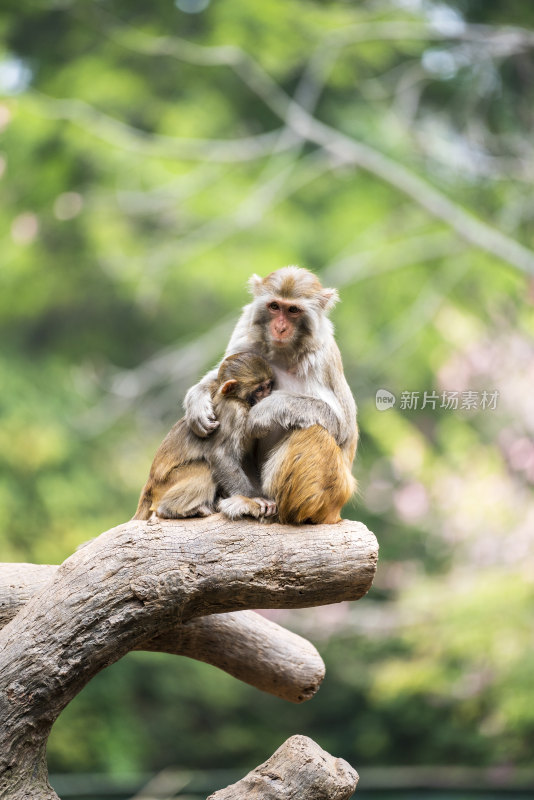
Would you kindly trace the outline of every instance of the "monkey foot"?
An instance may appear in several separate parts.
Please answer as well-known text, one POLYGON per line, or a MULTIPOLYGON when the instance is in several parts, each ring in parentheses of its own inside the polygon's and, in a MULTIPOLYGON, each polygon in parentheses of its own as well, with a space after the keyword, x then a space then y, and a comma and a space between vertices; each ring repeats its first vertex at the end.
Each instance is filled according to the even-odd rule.
POLYGON ((275 515, 277 512, 277 507, 275 502, 271 500, 264 498, 260 497, 256 497, 251 499, 258 504, 260 508, 260 516, 270 517, 275 515))
POLYGON ((239 495, 234 495, 219 501, 218 508, 226 517, 232 520, 236 520, 246 516, 251 516, 255 518, 274 516, 277 510, 276 504, 271 500, 259 497, 255 498, 250 498, 239 495))

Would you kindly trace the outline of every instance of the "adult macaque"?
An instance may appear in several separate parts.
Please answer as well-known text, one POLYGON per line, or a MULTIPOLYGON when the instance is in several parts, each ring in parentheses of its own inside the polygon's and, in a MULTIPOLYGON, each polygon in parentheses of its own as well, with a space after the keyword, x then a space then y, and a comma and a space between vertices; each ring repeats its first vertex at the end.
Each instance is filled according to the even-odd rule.
MULTIPOLYGON (((307 270, 291 266, 274 272, 263 279, 254 274, 249 283, 254 299, 245 307, 231 337, 225 356, 244 350, 252 351, 267 359, 276 376, 276 390, 250 412, 247 422, 248 435, 260 439, 258 458, 261 471, 262 494, 271 497, 277 504, 279 521, 290 523, 331 523, 339 521, 341 508, 357 487, 350 471, 358 440, 355 403, 344 376, 340 353, 333 336, 333 327, 326 315, 338 299, 337 290, 323 288, 317 277, 307 270)), ((192 430, 200 436, 210 437, 220 424, 219 416, 211 400, 210 386, 216 371, 210 371, 198 384, 190 389, 185 398, 186 419, 192 430)))
POLYGON ((153 512, 164 518, 180 518, 211 515, 217 508, 233 518, 248 515, 255 517, 272 516, 277 510, 273 502, 260 497, 252 497, 255 493, 253 486, 243 469, 243 461, 253 444, 246 425, 250 409, 269 395, 273 385, 273 373, 267 361, 257 354, 244 352, 229 356, 222 362, 218 371, 209 381, 208 391, 220 424, 217 432, 208 438, 200 438, 192 432, 183 418, 175 424, 156 452, 148 480, 142 491, 134 519, 148 519, 153 512))

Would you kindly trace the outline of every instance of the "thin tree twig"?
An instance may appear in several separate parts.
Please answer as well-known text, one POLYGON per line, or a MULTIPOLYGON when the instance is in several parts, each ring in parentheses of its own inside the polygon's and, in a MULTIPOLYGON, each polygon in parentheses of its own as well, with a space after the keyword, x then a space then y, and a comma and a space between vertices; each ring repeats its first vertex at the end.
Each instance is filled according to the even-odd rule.
POLYGON ((339 158, 341 162, 354 164, 369 172, 408 196, 429 213, 445 222, 467 241, 478 248, 487 252, 529 274, 534 274, 534 252, 487 223, 475 217, 426 181, 396 161, 368 145, 354 139, 309 115, 306 110, 299 106, 256 64, 245 71, 240 65, 237 70, 241 76, 283 120, 304 137, 314 142, 339 158))
MULTIPOLYGON (((315 118, 285 92, 257 62, 242 49, 234 46, 224 47, 207 47, 172 37, 161 37, 155 40, 143 34, 138 35, 144 42, 143 51, 152 55, 166 55, 192 63, 211 66, 224 64, 232 68, 245 84, 291 129, 300 136, 319 145, 345 163, 355 164, 408 196, 429 213, 445 222, 468 242, 528 274, 534 274, 534 252, 471 214, 415 173, 371 146, 350 137, 315 118)), ((495 29, 488 26, 467 27, 446 33, 437 31, 431 26, 400 22, 375 24, 374 35, 379 38, 416 39, 436 38, 441 40, 464 39, 486 44, 493 38, 502 42, 513 42, 522 47, 530 47, 534 42, 534 33, 515 28, 495 29)), ((371 26, 345 28, 338 34, 338 47, 345 41, 353 42, 358 32, 367 42, 373 35, 371 26)))
POLYGON ((36 102, 32 108, 33 112, 50 119, 67 120, 79 126, 97 138, 127 151, 141 154, 147 157, 227 163, 241 162, 262 158, 271 153, 274 147, 291 147, 291 142, 280 143, 279 129, 257 135, 227 140, 221 139, 181 138, 148 133, 107 115, 83 100, 76 98, 55 98, 33 89, 29 94, 36 102))

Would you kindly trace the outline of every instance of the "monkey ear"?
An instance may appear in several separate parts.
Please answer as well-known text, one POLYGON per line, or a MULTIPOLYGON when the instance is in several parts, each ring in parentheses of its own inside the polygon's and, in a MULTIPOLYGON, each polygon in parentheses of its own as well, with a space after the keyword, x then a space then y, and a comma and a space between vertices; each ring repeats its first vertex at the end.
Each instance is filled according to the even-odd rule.
POLYGON ((258 296, 260 294, 263 287, 263 279, 259 276, 257 274, 253 274, 248 281, 248 286, 250 291, 254 296, 258 296))
POLYGON ((221 386, 220 390, 223 395, 231 394, 235 391, 238 385, 238 381, 234 379, 229 379, 221 386))
POLYGON ((337 290, 332 288, 326 288, 321 291, 319 298, 319 302, 321 306, 324 311, 328 311, 333 308, 335 304, 339 301, 339 295, 337 290))

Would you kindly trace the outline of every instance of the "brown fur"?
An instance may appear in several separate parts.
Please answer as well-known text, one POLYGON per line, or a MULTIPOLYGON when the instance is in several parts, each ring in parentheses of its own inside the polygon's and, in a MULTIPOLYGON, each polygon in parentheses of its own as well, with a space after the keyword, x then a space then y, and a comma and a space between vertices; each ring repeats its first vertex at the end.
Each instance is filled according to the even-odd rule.
POLYGON ((204 516, 206 511, 213 508, 216 494, 216 487, 208 462, 199 461, 180 464, 177 454, 181 452, 182 440, 180 433, 180 421, 172 429, 157 452, 154 461, 156 465, 142 491, 136 513, 132 519, 149 519, 153 512, 158 512, 161 517, 173 517, 172 508, 179 505, 181 516, 204 516))
POLYGON ((301 268, 290 267, 273 272, 266 276, 262 282, 262 290, 271 294, 290 299, 306 298, 311 299, 320 293, 323 287, 316 276, 308 271, 301 268))
POLYGON ((202 515, 205 508, 213 508, 216 492, 216 485, 213 480, 210 467, 207 461, 201 459, 193 460, 196 448, 187 446, 193 436, 188 428, 183 417, 171 429, 156 452, 148 479, 141 493, 137 509, 133 519, 149 519, 153 512, 161 512, 160 517, 177 516, 184 517, 202 515), (167 513, 174 506, 182 513, 172 514, 167 513))
MULTIPOLYGON (((246 420, 252 404, 260 401, 271 392, 273 373, 268 364, 261 356, 251 353, 239 353, 228 357, 222 362, 216 378, 211 382, 210 391, 214 409, 220 422, 219 429, 208 438, 196 437, 183 417, 174 425, 159 447, 152 464, 149 477, 141 493, 134 519, 149 519, 152 513, 164 518, 180 518, 206 515, 214 511, 217 495, 242 495, 248 498, 257 493, 242 468, 242 461, 252 443, 246 432, 246 420)), ((265 511, 260 498, 241 505, 261 516, 265 511)))

